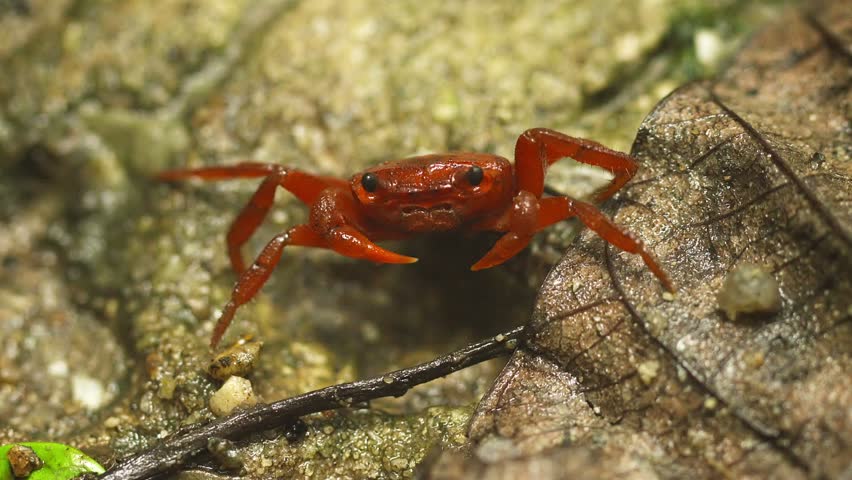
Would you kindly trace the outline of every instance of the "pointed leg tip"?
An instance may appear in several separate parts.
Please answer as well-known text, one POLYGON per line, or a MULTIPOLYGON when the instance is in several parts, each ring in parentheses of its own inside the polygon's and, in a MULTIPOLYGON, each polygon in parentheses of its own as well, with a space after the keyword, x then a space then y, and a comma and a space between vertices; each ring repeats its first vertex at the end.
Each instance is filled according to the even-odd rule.
POLYGON ((215 351, 221 341, 224 332, 222 332, 214 331, 214 332, 211 336, 209 344, 209 347, 211 351, 215 351))
POLYGON ((664 292, 663 296, 674 296, 678 291, 671 282, 667 276, 665 277, 660 277, 659 280, 662 285, 664 292))
POLYGON ((392 256, 388 257, 378 260, 379 263, 402 264, 410 264, 418 262, 419 259, 415 257, 405 256, 406 255, 393 254, 392 256))
POLYGON ((492 265, 487 265, 482 262, 483 261, 479 261, 470 267, 470 271, 474 271, 474 272, 483 270, 488 268, 492 265))
POLYGON ((491 268, 500 265, 509 259, 500 259, 494 258, 487 253, 486 256, 482 258, 469 268, 472 271, 479 271, 491 268))
POLYGON ((211 337, 209 347, 210 345, 211 350, 215 349, 218 345, 225 333, 232 320, 238 305, 232 301, 227 303, 213 330, 211 337))
POLYGON ((663 287, 667 292, 673 294, 677 293, 677 288, 673 284, 669 276, 665 274, 661 269, 658 273, 656 271, 655 273, 663 287))

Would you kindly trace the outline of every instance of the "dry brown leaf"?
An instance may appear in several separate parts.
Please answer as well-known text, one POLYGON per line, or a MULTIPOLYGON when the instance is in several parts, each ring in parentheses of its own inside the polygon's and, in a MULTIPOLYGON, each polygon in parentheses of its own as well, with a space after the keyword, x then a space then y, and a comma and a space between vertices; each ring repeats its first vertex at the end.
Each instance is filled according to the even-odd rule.
POLYGON ((518 351, 481 404, 470 428, 476 455, 465 467, 468 473, 527 459, 529 466, 563 457, 552 452, 571 449, 576 460, 547 478, 588 473, 591 464, 597 476, 680 477, 836 477, 852 471, 852 321, 852 158, 852 64, 849 2, 834 2, 811 14, 793 14, 757 35, 716 82, 686 85, 664 99, 642 124, 633 151, 643 165, 640 173, 616 203, 615 220, 646 241, 680 290, 667 300, 659 284, 635 255, 622 254, 588 232, 553 270, 540 291, 528 345, 518 351), (778 282, 780 311, 739 315, 735 321, 723 313, 716 296, 733 268, 755 264, 778 282))

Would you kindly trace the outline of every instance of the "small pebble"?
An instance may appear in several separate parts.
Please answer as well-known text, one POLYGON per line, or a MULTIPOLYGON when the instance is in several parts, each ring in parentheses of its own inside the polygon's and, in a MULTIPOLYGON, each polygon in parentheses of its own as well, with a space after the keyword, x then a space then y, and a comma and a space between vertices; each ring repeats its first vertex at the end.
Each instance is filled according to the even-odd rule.
POLYGON ((764 352, 760 351, 755 351, 757 352, 752 352, 746 355, 745 360, 747 366, 753 369, 757 369, 763 366, 765 362, 765 356, 764 352))
POLYGON ((208 451, 220 466, 228 470, 237 471, 243 467, 243 461, 235 445, 232 441, 222 438, 213 437, 208 439, 207 446, 208 451))
POLYGON ((779 286, 774 277, 760 266, 752 264, 741 264, 727 274, 721 289, 717 295, 718 306, 731 321, 735 321, 743 315, 757 314, 762 315, 770 315, 779 311, 781 307, 781 300, 779 286))
POLYGON ((658 311, 654 310, 642 316, 647 319, 647 324, 649 332, 656 337, 662 335, 668 327, 668 319, 658 311))
POLYGON ((225 380, 231 376, 236 376, 245 377, 253 371, 257 363, 260 351, 263 343, 258 341, 250 342, 244 342, 240 341, 230 347, 215 357, 208 366, 208 374, 212 377, 218 380, 225 380))
POLYGON ((77 374, 72 376, 71 381, 71 388, 73 400, 88 410, 92 411, 98 409, 109 399, 102 383, 98 380, 83 374, 77 374))
POLYGON ((645 385, 649 385, 657 376, 659 372, 660 367, 660 363, 655 360, 651 360, 642 363, 638 365, 637 369, 640 379, 645 385))
POLYGON ((211 397, 209 403, 210 410, 217 416, 224 416, 229 414, 238 407, 249 407, 257 404, 257 399, 253 391, 250 380, 241 377, 231 376, 211 397))
POLYGON ((162 379, 160 380, 160 384, 157 392, 157 396, 162 399, 169 400, 173 398, 175 390, 177 386, 177 381, 173 376, 169 375, 164 375, 162 379))
POLYGON ((307 424, 301 419, 297 419, 284 427, 284 435, 288 443, 294 443, 300 441, 307 434, 308 428, 307 424))
POLYGON ((696 57, 701 64, 708 68, 714 67, 725 52, 723 37, 716 31, 704 28, 697 30, 694 36, 694 45, 696 57))
POLYGON ((50 375, 60 377, 66 377, 69 372, 69 368, 67 363, 63 360, 59 360, 52 362, 48 365, 47 372, 50 375))
POLYGON ((19 445, 14 445, 7 453, 7 458, 11 466, 13 475, 17 478, 24 478, 43 467, 44 463, 38 456, 33 449, 27 446, 19 445))

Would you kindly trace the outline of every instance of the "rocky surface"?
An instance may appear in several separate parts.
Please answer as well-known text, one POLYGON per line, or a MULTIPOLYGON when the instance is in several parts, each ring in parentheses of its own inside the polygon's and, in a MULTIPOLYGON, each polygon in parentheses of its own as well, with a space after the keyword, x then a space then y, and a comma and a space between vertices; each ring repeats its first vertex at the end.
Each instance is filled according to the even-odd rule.
MULTIPOLYGON (((510 156, 515 139, 526 127, 547 126, 627 150, 643 117, 661 97, 692 75, 712 73, 747 30, 779 13, 774 4, 661 0, 634 2, 417 2, 329 1, 196 2, 184 0, 103 2, 14 0, 0 4, 0 260, 0 442, 41 439, 73 443, 107 464, 159 441, 185 425, 213 418, 207 402, 221 384, 207 376, 209 333, 233 281, 224 249, 224 232, 255 186, 253 182, 167 186, 151 181, 150 174, 170 166, 269 161, 342 177, 380 161, 429 151, 480 150, 510 156)), ((419 362, 528 320, 538 285, 575 236, 577 226, 568 221, 539 238, 530 250, 501 269, 475 274, 466 271, 494 238, 434 239, 410 242, 399 248, 422 258, 417 266, 393 267, 362 264, 321 251, 289 250, 262 296, 241 310, 225 342, 250 334, 265 344, 251 379, 255 394, 263 402, 419 362)), ((306 435, 291 443, 281 429, 220 454, 241 459, 243 473, 255 478, 274 475, 408 478, 429 451, 465 449, 469 414, 501 366, 493 361, 416 389, 400 400, 377 402, 366 409, 308 418, 306 435)), ((275 232, 304 219, 305 211, 292 197, 280 193, 277 209, 248 249, 255 251, 275 232)), ((581 196, 600 177, 567 163, 550 174, 552 187, 581 196)))

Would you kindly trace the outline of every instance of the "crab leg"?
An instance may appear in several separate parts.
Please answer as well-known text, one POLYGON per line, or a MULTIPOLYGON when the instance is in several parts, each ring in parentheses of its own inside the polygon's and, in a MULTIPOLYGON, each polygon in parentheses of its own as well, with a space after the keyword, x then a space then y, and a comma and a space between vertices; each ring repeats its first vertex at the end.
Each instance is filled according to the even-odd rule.
POLYGON ((518 189, 528 191, 541 198, 544 188, 544 178, 547 167, 562 158, 569 157, 579 162, 603 168, 612 173, 614 177, 608 186, 596 195, 595 201, 599 202, 608 199, 633 177, 638 167, 634 159, 627 154, 610 149, 594 141, 570 136, 552 130, 541 128, 526 130, 517 140, 515 150, 515 164, 518 189))
POLYGON ((230 261, 233 269, 239 275, 245 271, 245 265, 241 251, 242 247, 261 224, 271 208, 277 187, 281 186, 292 193, 303 202, 310 206, 314 203, 324 189, 331 187, 347 187, 347 182, 335 178, 315 176, 301 171, 274 164, 246 162, 234 165, 172 170, 160 173, 157 178, 161 180, 172 181, 190 178, 200 178, 206 180, 222 180, 246 178, 266 177, 243 209, 233 222, 228 232, 226 239, 230 261))
POLYGON ((540 213, 538 219, 537 232, 557 222, 575 216, 587 227, 596 233, 608 243, 624 251, 640 255, 644 262, 669 292, 676 291, 669 278, 654 258, 645 248, 643 243, 614 223, 592 204, 564 196, 540 199, 540 213))
POLYGON ((470 268, 473 270, 479 270, 499 265, 515 255, 527 246, 535 233, 559 221, 575 216, 586 226, 599 235, 603 240, 624 251, 640 255, 645 263, 667 290, 674 292, 675 290, 669 278, 641 242, 610 220, 592 204, 566 197, 550 197, 542 199, 534 199, 536 203, 534 208, 528 208, 524 213, 518 213, 517 207, 509 230, 503 235, 486 255, 470 268), (534 222, 535 228, 528 229, 529 222, 534 222), (516 218, 520 214, 524 218, 516 218), (521 229, 516 225, 524 225, 521 229))
MULTIPOLYGON (((379 263, 412 263, 418 259, 391 252, 376 245, 353 224, 356 219, 352 209, 351 200, 347 200, 348 192, 335 188, 327 188, 314 199, 314 203, 311 207, 311 223, 296 226, 285 233, 278 234, 267 244, 250 267, 242 272, 232 291, 231 298, 224 308, 211 337, 211 347, 215 348, 231 321, 237 309, 255 296, 266 282, 281 258, 284 247, 290 245, 326 248, 349 257, 369 260, 379 263)), ((274 192, 276 178, 271 176, 266 179, 255 195, 256 198, 266 188, 274 192)))
POLYGON ((292 228, 286 232, 276 235, 264 248, 249 268, 242 272, 233 289, 230 300, 225 306, 212 334, 210 344, 211 348, 215 348, 232 320, 237 308, 251 300, 265 283, 280 260, 284 247, 288 245, 323 247, 326 243, 306 223, 292 228))
POLYGON ((645 248, 643 243, 614 223, 592 204, 573 199, 569 197, 553 197, 541 200, 541 211, 539 229, 542 229, 555 222, 576 215, 580 221, 607 242, 624 251, 640 255, 644 262, 669 292, 676 291, 669 278, 653 257, 645 248))
POLYGON ((595 200, 599 202, 610 197, 630 180, 636 172, 637 166, 633 158, 624 153, 612 150, 594 141, 571 137, 552 130, 538 128, 525 131, 517 140, 515 154, 515 170, 518 191, 511 209, 490 222, 478 225, 478 229, 489 229, 506 232, 483 258, 473 265, 472 270, 479 270, 503 263, 527 246, 535 233, 559 221, 575 216, 607 242, 627 252, 638 254, 667 290, 675 291, 668 277, 641 242, 635 239, 600 212, 594 205, 567 197, 555 197, 541 198, 544 188, 544 178, 547 167, 562 158, 570 157, 580 162, 601 167, 611 172, 614 177, 608 186, 596 195, 595 200))
POLYGON ((502 218, 498 218, 494 223, 480 225, 476 228, 486 230, 507 231, 485 255, 471 267, 472 272, 492 267, 501 264, 521 251, 528 245, 537 230, 540 205, 540 201, 530 192, 522 190, 513 198, 513 206, 502 218))

